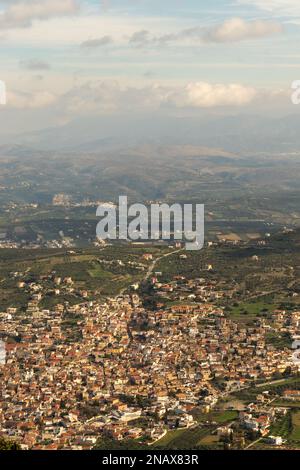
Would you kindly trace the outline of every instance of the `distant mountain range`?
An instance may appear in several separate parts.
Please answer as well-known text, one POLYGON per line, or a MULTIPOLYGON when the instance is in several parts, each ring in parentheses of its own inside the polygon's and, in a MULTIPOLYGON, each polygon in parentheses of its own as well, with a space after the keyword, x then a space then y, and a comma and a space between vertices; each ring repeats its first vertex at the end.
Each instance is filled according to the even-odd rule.
POLYGON ((97 152, 106 149, 117 149, 148 144, 153 145, 189 145, 223 149, 228 152, 240 153, 265 152, 297 152, 300 148, 300 115, 291 115, 284 117, 277 117, 250 115, 216 116, 203 116, 185 117, 155 115, 137 116, 131 117, 130 115, 99 117, 77 119, 63 126, 15 136, 9 137, 1 141, 7 144, 18 144, 41 150, 58 150, 84 152, 97 152))

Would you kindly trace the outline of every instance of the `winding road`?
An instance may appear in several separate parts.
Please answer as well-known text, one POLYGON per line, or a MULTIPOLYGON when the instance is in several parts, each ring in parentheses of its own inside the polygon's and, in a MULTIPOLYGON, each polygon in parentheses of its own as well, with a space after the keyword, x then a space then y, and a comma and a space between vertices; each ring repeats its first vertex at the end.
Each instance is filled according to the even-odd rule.
POLYGON ((165 258, 173 255, 173 254, 181 252, 185 250, 185 248, 181 248, 165 254, 154 260, 149 267, 145 277, 144 280, 144 281, 148 280, 152 273, 153 273, 154 269, 159 262, 160 261, 165 258))

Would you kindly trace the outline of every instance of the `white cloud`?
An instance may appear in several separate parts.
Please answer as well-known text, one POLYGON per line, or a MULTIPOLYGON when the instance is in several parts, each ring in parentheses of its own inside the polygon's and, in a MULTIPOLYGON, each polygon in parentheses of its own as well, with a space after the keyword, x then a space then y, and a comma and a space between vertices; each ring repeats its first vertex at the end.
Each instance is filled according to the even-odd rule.
POLYGON ((28 0, 26 4, 22 1, 14 6, 25 8, 26 13, 7 21, 7 11, 0 18, 0 28, 6 29, 6 43, 15 45, 24 44, 36 47, 53 46, 65 44, 80 45, 84 48, 96 49, 112 44, 116 46, 135 47, 158 47, 170 44, 204 45, 208 43, 236 42, 267 37, 282 31, 282 27, 278 21, 247 21, 240 18, 234 18, 213 26, 207 27, 199 25, 182 29, 182 21, 168 18, 122 17, 105 15, 79 15, 75 18, 67 18, 66 15, 76 11, 77 2, 73 0, 41 0, 42 9, 40 19, 48 19, 48 22, 36 21, 32 22, 33 17, 37 18, 38 12, 31 9, 30 5, 37 5, 37 0, 28 0), (65 6, 60 15, 54 5, 65 6), (19 27, 11 30, 13 24, 17 26, 33 26, 30 28, 19 27), (52 9, 50 13, 46 6, 52 9), (95 35, 101 30, 101 35, 95 35), (60 18, 54 18, 54 16, 61 16, 60 18), (8 22, 4 26, 4 20, 8 22))
POLYGON ((75 14, 78 11, 79 7, 77 0, 25 0, 23 1, 11 2, 12 4, 5 8, 0 15, 0 29, 22 28, 31 26, 34 20, 46 20, 51 18, 75 14))
MULTIPOLYGON (((284 90, 271 91, 258 89, 239 84, 217 84, 205 82, 192 82, 184 86, 162 84, 139 86, 135 84, 123 86, 117 81, 107 80, 105 81, 94 81, 72 88, 66 93, 50 93, 46 89, 31 91, 7 90, 7 105, 2 108, 2 112, 8 111, 8 117, 18 120, 22 115, 25 122, 20 124, 22 130, 30 120, 33 127, 47 127, 62 123, 67 123, 77 119, 96 116, 145 115, 158 112, 163 115, 193 114, 196 110, 208 112, 209 110, 232 113, 234 109, 257 109, 257 106, 275 107, 281 103, 289 103, 289 97, 284 90)), ((42 86, 39 81, 37 87, 42 86)))
POLYGON ((145 87, 140 87, 122 86, 116 81, 98 81, 87 83, 79 87, 73 89, 64 95, 61 99, 61 107, 68 113, 72 114, 77 113, 81 114, 100 113, 113 113, 121 111, 142 110, 157 109, 167 97, 167 90, 160 86, 156 85, 145 87))
POLYGON ((245 86, 240 84, 214 84, 203 82, 190 83, 183 87, 177 86, 169 87, 158 84, 144 87, 122 86, 116 81, 97 81, 73 89, 62 97, 59 102, 59 106, 67 113, 71 116, 75 114, 101 114, 121 112, 146 111, 158 109, 161 107, 176 108, 194 108, 233 107, 244 106, 250 103, 259 95, 259 91, 254 88, 245 86))
POLYGON ((136 31, 129 39, 129 44, 141 47, 153 46, 185 41, 189 41, 198 43, 221 43, 236 42, 261 38, 277 34, 282 33, 283 29, 282 25, 276 21, 267 21, 263 20, 247 21, 241 18, 232 18, 220 24, 207 28, 200 26, 185 29, 178 32, 156 36, 152 35, 148 30, 144 30, 136 31))
POLYGON ((8 91, 7 96, 7 108, 25 109, 29 109, 44 108, 49 106, 53 104, 56 100, 56 96, 46 91, 42 91, 34 93, 28 93, 16 91, 8 91))
POLYGON ((177 107, 208 108, 222 106, 241 106, 246 105, 253 101, 257 96, 258 92, 255 88, 244 86, 240 84, 214 84, 203 82, 197 82, 195 83, 191 83, 182 89, 174 90, 176 91, 170 93, 167 99, 168 103, 177 107))
POLYGON ((246 21, 240 18, 233 18, 226 21, 222 24, 210 29, 207 29, 203 36, 203 39, 209 42, 233 42, 259 38, 276 34, 281 33, 283 29, 281 24, 275 21, 266 21, 262 20, 250 21, 246 21))

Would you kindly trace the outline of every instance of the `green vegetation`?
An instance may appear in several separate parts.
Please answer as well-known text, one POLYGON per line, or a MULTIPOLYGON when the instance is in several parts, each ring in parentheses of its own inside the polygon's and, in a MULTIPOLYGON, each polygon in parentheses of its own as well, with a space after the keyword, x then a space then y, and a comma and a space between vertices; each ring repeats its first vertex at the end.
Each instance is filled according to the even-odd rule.
POLYGON ((261 300, 257 300, 259 301, 247 302, 243 302, 235 306, 231 309, 230 314, 235 317, 236 316, 246 315, 253 316, 257 316, 263 313, 271 312, 275 309, 275 305, 271 303, 267 303, 261 300))
POLYGON ((171 431, 153 446, 154 448, 167 450, 170 449, 180 449, 185 450, 192 449, 196 449, 200 442, 203 437, 211 433, 212 428, 208 426, 204 427, 198 426, 187 429, 171 431))
POLYGON ((275 383, 258 385, 256 390, 255 393, 260 392, 267 390, 269 390, 271 393, 281 395, 285 389, 294 389, 299 390, 300 388, 300 377, 289 377, 291 378, 284 379, 284 378, 274 382, 275 383))
POLYGON ((155 449, 157 447, 164 449, 165 447, 167 450, 168 446, 176 439, 181 437, 180 436, 185 432, 185 429, 176 429, 168 432, 157 442, 154 445, 155 449))
POLYGON ((212 416, 212 420, 213 418, 216 422, 221 424, 226 423, 230 421, 232 421, 238 418, 238 412, 234 410, 227 410, 220 414, 219 413, 215 415, 213 412, 212 416))
POLYGON ((123 440, 124 441, 119 441, 109 437, 103 436, 97 442, 94 448, 94 450, 113 450, 111 451, 118 450, 144 450, 149 448, 145 445, 135 440, 131 439, 123 440))
POLYGON ((273 332, 266 335, 266 343, 269 344, 273 345, 276 349, 281 350, 285 349, 286 348, 291 348, 292 342, 291 336, 287 333, 282 334, 278 332, 273 332))
POLYGON ((131 396, 133 395, 126 395, 122 394, 118 396, 121 401, 129 406, 134 407, 142 407, 140 408, 146 407, 151 405, 151 401, 149 398, 141 396, 142 395, 131 396))
POLYGON ((286 225, 294 223, 298 218, 300 194, 297 184, 299 172, 299 165, 293 154, 275 155, 246 155, 220 154, 221 151, 197 149, 195 155, 186 157, 185 147, 179 146, 170 148, 147 145, 147 150, 138 147, 132 151, 128 148, 124 155, 98 148, 95 153, 84 152, 54 153, 33 152, 29 149, 9 149, 9 164, 5 153, 0 157, 3 170, 0 175, 0 185, 4 188, 0 195, 1 207, 12 201, 16 203, 16 208, 9 213, 2 211, 0 221, 1 226, 13 232, 17 228, 25 230, 26 236, 35 239, 37 234, 54 238, 58 236, 58 232, 62 230, 66 236, 79 236, 79 241, 83 243, 95 236, 95 228, 97 221, 95 207, 54 207, 51 203, 53 196, 63 190, 76 202, 80 202, 87 198, 94 201, 100 198, 115 201, 122 188, 122 194, 128 194, 130 201, 162 200, 168 202, 201 202, 205 204, 210 215, 207 225, 209 233, 216 239, 225 235, 230 239, 253 240, 257 235, 265 233, 267 223, 286 225), (27 207, 25 211, 22 204, 37 202, 38 207, 27 207))
POLYGON ((292 431, 289 437, 291 441, 295 441, 299 442, 300 440, 300 411, 298 410, 293 412, 292 413, 292 431))
POLYGON ((280 436, 286 440, 288 444, 292 445, 296 444, 299 445, 300 441, 300 413, 299 409, 289 411, 285 416, 284 416, 276 421, 272 426, 270 430, 270 434, 280 436))
POLYGON ((157 247, 137 247, 126 245, 107 246, 103 249, 92 248, 72 251, 43 249, 37 250, 19 250, 15 249, 7 250, 1 250, 0 271, 0 311, 12 306, 17 307, 20 311, 24 311, 31 296, 26 286, 22 288, 18 287, 19 274, 14 277, 14 273, 21 273, 21 278, 28 284, 32 282, 39 283, 42 276, 44 279, 42 284, 46 287, 44 296, 40 304, 42 308, 52 308, 59 303, 68 302, 72 305, 82 301, 80 294, 81 289, 87 290, 91 295, 93 299, 99 300, 106 296, 113 296, 131 284, 140 280, 145 272, 136 268, 134 264, 143 264, 146 270, 147 264, 143 259, 143 254, 147 252, 153 252, 155 256, 159 256, 163 248, 157 247), (70 293, 63 292, 54 296, 54 283, 46 279, 54 275, 63 278, 72 276, 74 292, 70 293))
POLYGON ((286 415, 281 418, 277 419, 270 429, 270 435, 280 436, 286 440, 289 436, 292 430, 292 417, 290 412, 289 411, 286 415))
POLYGON ((213 411, 209 413, 203 413, 198 411, 200 410, 196 409, 193 412, 194 419, 198 421, 199 423, 210 422, 215 422, 219 424, 221 424, 229 422, 235 420, 238 416, 238 412, 234 410, 217 411, 213 411))
POLYGON ((13 450, 13 451, 17 450, 21 450, 21 448, 19 444, 11 440, 7 439, 3 437, 0 437, 0 451, 4 451, 13 450))

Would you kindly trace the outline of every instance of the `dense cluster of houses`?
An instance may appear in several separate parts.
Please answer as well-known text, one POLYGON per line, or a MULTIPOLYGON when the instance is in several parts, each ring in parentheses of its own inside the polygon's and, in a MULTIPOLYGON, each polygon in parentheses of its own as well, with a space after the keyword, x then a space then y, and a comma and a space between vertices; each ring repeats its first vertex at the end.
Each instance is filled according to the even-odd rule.
MULTIPOLYGON (((213 301, 222 297, 215 284, 201 279, 190 281, 177 276, 168 284, 160 283, 156 276, 150 280, 158 296, 174 291, 179 302, 152 310, 144 307, 138 294, 138 286, 129 293, 108 299, 103 305, 93 301, 84 301, 77 305, 60 304, 49 310, 40 308, 39 303, 43 293, 43 288, 32 289, 32 298, 25 313, 12 309, 0 313, 0 332, 6 343, 6 362, 0 365, 1 385, 0 406, 0 432, 20 441, 26 449, 75 449, 92 448, 100 434, 108 434, 116 439, 135 438, 154 442, 169 429, 194 426, 193 410, 210 411, 226 393, 241 389, 259 379, 267 379, 289 368, 296 371, 298 367, 293 361, 290 349, 277 350, 265 340, 267 335, 275 327, 293 334, 298 334, 300 315, 296 312, 281 318, 281 312, 275 312, 272 325, 260 318, 251 326, 226 318, 222 308, 216 306, 213 301), (72 323, 67 328, 76 328, 80 333, 80 339, 71 341, 66 332, 65 317, 72 323), (223 388, 216 385, 218 380, 223 380, 223 388)), ((272 419, 267 415, 257 416, 250 412, 240 416, 243 425, 254 430, 267 430, 272 419)), ((72 278, 62 280, 55 278, 56 289, 72 289, 72 278)), ((20 279, 20 288, 24 288, 20 279)))

